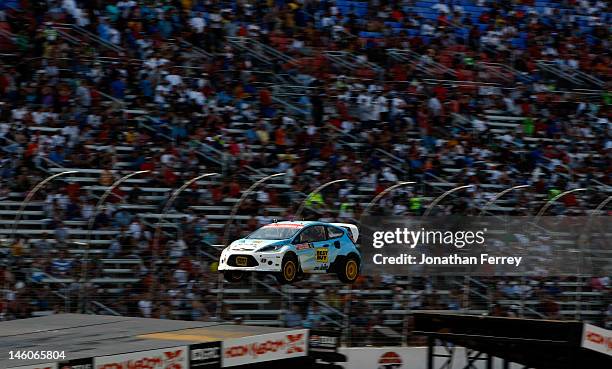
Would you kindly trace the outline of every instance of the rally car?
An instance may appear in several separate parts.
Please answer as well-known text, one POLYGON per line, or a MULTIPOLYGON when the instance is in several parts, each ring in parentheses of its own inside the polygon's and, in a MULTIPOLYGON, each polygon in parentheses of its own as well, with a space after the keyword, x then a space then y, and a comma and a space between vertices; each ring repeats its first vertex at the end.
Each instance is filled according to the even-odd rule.
POLYGON ((226 280, 232 282, 238 282, 251 272, 274 274, 280 283, 290 283, 303 279, 307 274, 322 273, 335 273, 342 282, 349 283, 354 282, 359 274, 361 263, 361 253, 356 244, 359 233, 355 225, 343 223, 329 223, 313 221, 284 221, 263 226, 243 239, 236 240, 223 250, 220 259, 218 270, 223 273, 226 280))

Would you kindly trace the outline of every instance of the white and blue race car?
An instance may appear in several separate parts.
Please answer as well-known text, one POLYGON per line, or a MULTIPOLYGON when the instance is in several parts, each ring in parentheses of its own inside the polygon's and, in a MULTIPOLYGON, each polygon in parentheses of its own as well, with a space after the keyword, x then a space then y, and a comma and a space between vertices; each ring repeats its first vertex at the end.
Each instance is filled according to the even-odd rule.
POLYGON ((241 281, 249 272, 270 273, 276 276, 280 283, 290 283, 303 279, 307 274, 322 273, 335 273, 342 282, 349 283, 354 282, 359 274, 361 263, 361 253, 356 243, 359 234, 358 229, 355 225, 343 223, 329 223, 314 221, 284 221, 263 226, 246 237, 233 242, 223 250, 220 259, 218 270, 223 273, 226 280, 232 282, 241 281))

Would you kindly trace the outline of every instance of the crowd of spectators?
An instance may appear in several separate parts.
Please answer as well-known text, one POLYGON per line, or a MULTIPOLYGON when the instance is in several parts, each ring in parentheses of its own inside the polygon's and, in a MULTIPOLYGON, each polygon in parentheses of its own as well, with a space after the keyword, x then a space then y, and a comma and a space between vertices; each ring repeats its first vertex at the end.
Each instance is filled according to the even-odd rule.
MULTIPOLYGON (((310 199, 309 206, 320 209, 322 219, 358 218, 362 207, 348 199, 363 186, 375 189, 374 194, 402 178, 422 182, 435 177, 452 183, 478 185, 459 201, 451 201, 447 212, 475 212, 490 196, 481 184, 533 184, 534 192, 545 196, 594 183, 610 184, 612 145, 610 118, 610 3, 599 1, 565 1, 554 7, 536 8, 533 1, 442 1, 437 4, 407 1, 342 2, 338 1, 101 1, 8 1, 0 5, 0 134, 3 149, 0 170, 0 198, 8 199, 11 192, 26 193, 43 177, 45 169, 57 167, 102 169, 97 184, 108 187, 123 172, 148 169, 147 186, 173 188, 206 169, 218 170, 209 157, 222 158, 227 165, 225 177, 206 187, 189 190, 174 204, 174 209, 187 215, 180 221, 178 238, 155 244, 152 227, 119 204, 154 205, 161 211, 170 191, 161 202, 148 200, 138 185, 128 192, 117 189, 109 199, 109 204, 94 220, 94 228, 120 230, 103 257, 134 257, 143 261, 133 271, 143 280, 126 288, 120 299, 105 302, 123 314, 174 318, 173 311, 189 309, 191 319, 213 319, 219 309, 210 291, 216 284, 215 263, 194 258, 199 244, 219 244, 223 234, 204 215, 192 212, 187 205, 217 205, 227 198, 237 198, 251 182, 244 173, 286 171, 284 182, 291 190, 261 189, 240 210, 252 218, 231 229, 234 238, 272 220, 265 207, 285 207, 281 218, 291 219, 302 196, 328 180, 346 178, 350 181, 327 190, 323 199, 310 199), (263 63, 230 38, 246 37, 283 52, 290 58, 263 63), (586 72, 604 84, 577 87, 558 75, 542 72, 535 60, 549 60, 565 74, 586 72), (521 120, 517 128, 497 135, 486 118, 490 111, 521 120), (283 91, 288 79, 301 86, 301 96, 287 100, 283 91), (325 54, 325 50, 340 52, 350 68, 325 54), (390 49, 405 50, 401 59, 393 56, 390 49), (120 152, 119 146, 134 147, 128 154, 120 152), (152 264, 153 254, 163 263, 152 264), (377 149, 399 158, 395 161, 377 149), (507 67, 491 68, 489 62, 507 67)), ((23 238, 10 242, 11 267, 2 267, 0 285, 14 286, 0 305, 13 316, 28 316, 31 310, 63 309, 62 301, 46 287, 30 287, 25 268, 60 278, 81 276, 83 262, 67 253, 70 222, 90 221, 97 199, 76 182, 64 182, 42 192, 47 233, 35 241, 23 238)), ((424 205, 410 200, 428 195, 421 186, 383 199, 379 212, 389 208, 393 214, 421 213, 424 205)), ((393 301, 399 307, 459 310, 462 303, 456 292, 443 301, 433 292, 413 301, 393 301)), ((285 317, 287 325, 317 326, 323 323, 318 305, 293 306, 285 317)), ((601 198, 597 195, 587 201, 572 195, 551 211, 583 213, 601 198)), ((366 332, 381 321, 357 313, 353 324, 366 332)), ((535 210, 530 193, 514 199, 522 213, 535 210)), ((507 297, 523 293, 516 284, 499 284, 495 290, 507 297)), ((89 277, 102 275, 102 265, 96 259, 87 263, 89 277)), ((340 310, 345 302, 332 291, 322 298, 340 310)), ((365 295, 353 306, 371 312, 365 295)), ((549 317, 556 317, 553 301, 541 310, 549 317)), ((80 287, 68 285, 65 292, 77 293, 80 287)), ((610 291, 609 281, 600 289, 610 291)), ((94 295, 98 286, 88 286, 94 295)))

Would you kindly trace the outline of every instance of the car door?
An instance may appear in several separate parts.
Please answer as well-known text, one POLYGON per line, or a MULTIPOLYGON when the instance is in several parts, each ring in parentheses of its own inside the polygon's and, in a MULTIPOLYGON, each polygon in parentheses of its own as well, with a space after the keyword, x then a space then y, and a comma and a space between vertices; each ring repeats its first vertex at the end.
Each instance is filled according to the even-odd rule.
POLYGON ((325 272, 329 265, 329 244, 327 241, 327 237, 325 227, 322 225, 314 225, 306 228, 295 238, 294 242, 296 251, 301 267, 304 272, 310 273, 325 272))
POLYGON ((329 252, 328 258, 330 264, 334 262, 336 258, 342 251, 342 237, 345 232, 342 228, 331 226, 326 226, 327 234, 327 242, 326 242, 329 246, 329 252))

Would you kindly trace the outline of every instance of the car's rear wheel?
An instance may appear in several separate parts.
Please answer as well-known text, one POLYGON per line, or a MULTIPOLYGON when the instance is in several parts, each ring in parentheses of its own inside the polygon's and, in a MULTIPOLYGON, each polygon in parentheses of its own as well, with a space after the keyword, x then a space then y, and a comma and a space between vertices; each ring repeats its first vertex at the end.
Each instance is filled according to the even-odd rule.
POLYGON ((357 278, 359 274, 359 262, 357 258, 353 255, 349 255, 348 257, 344 258, 337 269, 337 273, 339 280, 345 283, 353 283, 357 278))
POLYGON ((231 283, 238 283, 245 279, 246 275, 246 272, 233 270, 229 270, 231 271, 225 271, 223 275, 224 275, 225 280, 231 283))
POLYGON ((290 254, 285 255, 281 264, 281 271, 276 276, 279 283, 283 284, 287 284, 295 282, 298 278, 299 273, 300 273, 298 260, 295 254, 290 253, 290 254))

